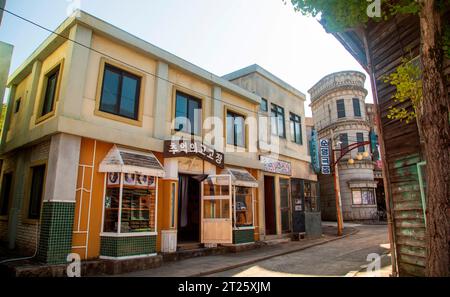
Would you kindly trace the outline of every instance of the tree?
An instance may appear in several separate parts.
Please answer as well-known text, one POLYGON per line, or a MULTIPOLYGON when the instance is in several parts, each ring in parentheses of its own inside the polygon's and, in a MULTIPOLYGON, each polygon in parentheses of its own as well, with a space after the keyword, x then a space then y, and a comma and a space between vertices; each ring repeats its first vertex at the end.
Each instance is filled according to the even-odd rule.
MULTIPOLYGON (((450 57, 450 24, 449 20, 450 0, 383 0, 382 5, 384 11, 388 13, 371 20, 382 21, 399 14, 417 14, 420 20, 421 39, 420 54, 422 69, 422 96, 415 106, 415 114, 419 129, 424 141, 427 181, 427 251, 426 276, 450 276, 450 165, 450 126, 449 122, 450 105, 446 87, 447 83, 444 71, 444 59, 450 57)), ((367 9, 371 1, 361 0, 291 0, 295 10, 305 15, 320 16, 321 22, 329 33, 364 27, 369 21, 367 9)))

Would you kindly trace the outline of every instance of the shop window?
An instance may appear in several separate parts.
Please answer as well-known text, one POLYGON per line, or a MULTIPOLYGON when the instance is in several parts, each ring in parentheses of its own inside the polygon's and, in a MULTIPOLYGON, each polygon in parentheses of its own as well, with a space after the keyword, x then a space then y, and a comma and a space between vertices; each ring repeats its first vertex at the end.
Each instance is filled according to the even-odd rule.
POLYGON ((248 187, 235 186, 235 227, 249 227, 253 226, 253 189, 248 187))
POLYGON ((201 135, 202 111, 202 107, 201 100, 181 92, 177 91, 176 93, 175 112, 175 131, 188 133, 192 135, 201 135))
POLYGON ((290 122, 291 136, 291 140, 296 143, 299 144, 303 144, 302 141, 302 132, 301 121, 301 117, 292 113, 290 113, 290 122))
POLYGON ((289 191, 290 193, 289 186, 289 179, 286 179, 280 178, 279 182, 280 184, 280 204, 281 218, 281 222, 282 232, 286 233, 290 232, 291 229, 290 224, 290 216, 291 216, 289 200, 289 191))
POLYGON ((230 186, 228 177, 210 177, 203 182, 203 219, 230 219, 230 186))
POLYGON ((353 98, 352 100, 353 102, 354 116, 357 117, 361 117, 361 115, 360 100, 357 98, 353 98))
POLYGON ((374 189, 370 188, 359 188, 357 189, 352 189, 352 193, 353 205, 374 205, 376 204, 375 200, 374 189))
POLYGON ((29 195, 28 218, 31 219, 40 219, 40 213, 42 201, 44 186, 46 165, 38 165, 40 166, 35 166, 31 168, 31 185, 29 195))
POLYGON ((272 135, 278 136, 279 137, 284 138, 286 137, 285 130, 285 121, 284 108, 274 104, 272 104, 271 115, 271 129, 272 135))
POLYGON ((344 118, 346 117, 345 104, 344 99, 341 99, 336 101, 337 105, 337 112, 338 118, 344 118))
POLYGON ((245 120, 244 116, 235 113, 230 111, 227 111, 227 144, 228 144, 240 147, 245 147, 245 120))
MULTIPOLYGON (((357 141, 359 143, 365 142, 364 141, 364 135, 365 134, 357 132, 359 133, 356 133, 357 141)), ((364 146, 360 146, 359 148, 358 146, 358 152, 365 152, 365 148, 364 146)))
POLYGON ((157 178, 152 176, 123 173, 107 173, 107 184, 105 196, 104 213, 103 232, 110 233, 126 233, 149 232, 156 232, 156 207, 157 185, 157 178))
POLYGON ((133 74, 108 64, 105 64, 101 97, 100 102, 100 111, 123 117, 134 120, 138 120, 139 101, 141 84, 141 78, 133 74))
POLYGON ((318 183, 314 182, 305 181, 304 184, 305 209, 305 211, 312 212, 319 212, 320 210, 319 196, 318 183))
POLYGON ((5 217, 8 213, 9 207, 9 202, 11 194, 12 184, 12 177, 13 177, 12 173, 4 173, 1 185, 0 196, 0 215, 5 217))
POLYGON ((268 112, 268 101, 265 99, 263 98, 261 99, 260 110, 263 112, 268 112))
POLYGON ((41 118, 42 117, 53 112, 54 110, 57 93, 58 87, 58 82, 60 71, 60 66, 57 66, 57 67, 49 72, 45 77, 45 88, 42 106, 40 114, 41 118))

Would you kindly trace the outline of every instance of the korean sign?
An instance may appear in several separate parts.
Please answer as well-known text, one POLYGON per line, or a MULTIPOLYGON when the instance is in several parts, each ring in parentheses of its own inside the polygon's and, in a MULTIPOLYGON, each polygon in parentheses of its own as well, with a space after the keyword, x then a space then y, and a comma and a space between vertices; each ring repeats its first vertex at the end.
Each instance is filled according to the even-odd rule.
POLYGON ((202 143, 198 141, 188 140, 168 140, 164 142, 164 158, 184 157, 195 156, 200 158, 221 168, 224 168, 224 154, 213 149, 202 143))
POLYGON ((320 145, 320 153, 321 169, 321 173, 325 175, 329 175, 331 174, 330 149, 329 140, 327 139, 321 139, 319 143, 320 145))
POLYGON ((292 175, 292 172, 291 163, 284 161, 278 160, 263 156, 260 156, 260 160, 263 165, 264 171, 280 174, 287 175, 292 175))

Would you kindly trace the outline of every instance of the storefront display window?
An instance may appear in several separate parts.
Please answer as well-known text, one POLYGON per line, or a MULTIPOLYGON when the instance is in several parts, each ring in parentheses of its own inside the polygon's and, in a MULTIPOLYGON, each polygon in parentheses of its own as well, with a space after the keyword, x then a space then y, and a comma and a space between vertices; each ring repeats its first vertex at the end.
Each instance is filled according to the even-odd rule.
POLYGON ((235 213, 236 211, 235 220, 235 227, 248 227, 253 226, 253 189, 248 187, 244 187, 236 186, 235 189, 235 213))
POLYGON ((230 219, 230 192, 229 177, 216 177, 212 178, 206 179, 203 185, 203 219, 230 219))
POLYGON ((377 204, 375 202, 374 189, 368 188, 363 188, 359 189, 353 189, 352 192, 353 204, 356 205, 373 205, 377 204))
POLYGON ((156 232, 156 200, 157 178, 152 176, 123 173, 108 173, 106 187, 104 209, 104 217, 103 232, 110 233, 125 233, 152 232, 156 232))
POLYGON ((314 182, 306 181, 304 183, 304 189, 305 205, 306 211, 311 212, 319 212, 320 210, 318 183, 314 182))

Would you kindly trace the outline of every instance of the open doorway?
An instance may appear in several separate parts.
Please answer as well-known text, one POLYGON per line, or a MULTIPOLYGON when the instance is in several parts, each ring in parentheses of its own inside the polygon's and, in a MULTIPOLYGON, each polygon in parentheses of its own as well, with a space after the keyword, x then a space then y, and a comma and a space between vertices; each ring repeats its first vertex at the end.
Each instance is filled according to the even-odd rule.
POLYGON ((264 176, 264 185, 265 207, 265 221, 266 235, 276 235, 276 217, 275 208, 276 210, 275 203, 275 181, 273 176, 264 176))
POLYGON ((202 180, 199 176, 179 174, 178 215, 178 242, 182 244, 185 243, 198 243, 200 240, 200 201, 201 197, 200 185, 202 180))

